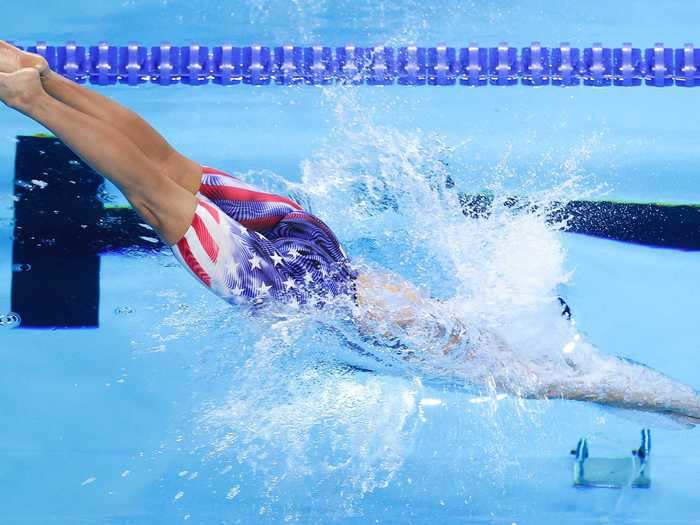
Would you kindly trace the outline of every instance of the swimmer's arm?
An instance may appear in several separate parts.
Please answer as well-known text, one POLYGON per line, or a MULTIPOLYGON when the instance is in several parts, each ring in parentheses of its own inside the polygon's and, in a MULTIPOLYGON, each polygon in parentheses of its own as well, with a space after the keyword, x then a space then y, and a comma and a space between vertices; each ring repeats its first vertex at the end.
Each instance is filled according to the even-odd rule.
POLYGON ((434 339, 437 344, 425 350, 429 351, 440 350, 442 354, 447 354, 459 347, 466 339, 466 328, 460 320, 438 310, 438 302, 422 293, 415 285, 394 274, 374 271, 360 274, 357 279, 357 303, 361 312, 359 320, 364 331, 387 338, 396 337, 391 328, 398 327, 402 332, 417 328, 434 339), (378 328, 383 332, 376 333, 378 328))

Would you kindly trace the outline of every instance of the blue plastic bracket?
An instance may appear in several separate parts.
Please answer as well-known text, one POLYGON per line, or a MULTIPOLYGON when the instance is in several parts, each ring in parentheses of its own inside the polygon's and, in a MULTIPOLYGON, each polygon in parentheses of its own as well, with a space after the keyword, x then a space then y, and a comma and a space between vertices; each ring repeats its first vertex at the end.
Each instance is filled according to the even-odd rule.
POLYGON ((247 84, 258 85, 265 85, 270 84, 271 76, 270 49, 266 47, 257 44, 243 49, 243 59, 242 70, 243 82, 247 84))
POLYGON ((110 46, 105 42, 101 42, 98 46, 92 46, 89 50, 89 77, 91 83, 99 85, 111 85, 116 83, 118 78, 117 61, 118 51, 116 47, 110 46))
POLYGON ((640 49, 632 47, 631 43, 623 43, 622 48, 616 48, 613 52, 613 83, 618 86, 637 86, 641 85, 643 74, 643 63, 640 49))
POLYGON ((408 46, 399 49, 397 63, 397 69, 398 83, 401 85, 424 85, 426 82, 426 52, 425 48, 420 48, 416 46, 408 46))
POLYGON ((549 84, 551 69, 549 49, 543 48, 539 42, 533 42, 530 47, 522 49, 522 60, 521 64, 522 76, 522 83, 525 85, 537 86, 549 84))
POLYGON ((304 49, 304 78, 307 83, 315 85, 325 85, 329 84, 333 81, 334 69, 334 65, 331 48, 320 46, 313 46, 304 49))
POLYGON ((338 77, 341 82, 358 85, 362 83, 364 79, 365 55, 365 50, 352 45, 348 45, 336 49, 336 56, 338 71, 338 77))
POLYGON ((570 86, 579 85, 580 81, 578 70, 580 53, 579 49, 571 47, 569 43, 562 43, 559 48, 552 50, 552 84, 558 86, 570 86))
POLYGON ((498 47, 489 49, 489 70, 491 83, 495 85, 504 86, 512 85, 516 83, 518 78, 517 57, 517 53, 516 48, 508 46, 508 43, 501 43, 498 47))
POLYGON ((373 48, 370 53, 369 66, 367 74, 366 83, 370 85, 388 85, 393 84, 395 73, 395 66, 394 53, 392 48, 388 48, 380 45, 373 48))
POLYGON ((645 85, 660 87, 670 86, 673 85, 673 50, 669 48, 665 48, 663 43, 656 43, 654 48, 645 49, 646 75, 645 85))
POLYGON ((298 84, 304 81, 304 73, 302 69, 302 48, 290 44, 279 47, 276 47, 274 51, 274 76, 276 84, 298 84))
POLYGON ((603 48, 601 43, 594 43, 592 47, 584 49, 583 71, 584 85, 593 86, 610 86, 612 78, 611 55, 609 48, 603 48))
POLYGON ((84 83, 87 78, 86 58, 85 47, 79 46, 74 42, 69 42, 64 46, 57 48, 56 67, 58 73, 73 81, 80 83, 84 83))
POLYGON ((458 70, 455 49, 444 44, 441 44, 434 48, 430 48, 428 54, 428 83, 431 85, 438 85, 442 86, 453 85, 456 83, 457 71, 458 70))
POLYGON ((170 43, 164 42, 158 47, 151 48, 151 80, 161 85, 170 85, 179 81, 180 77, 180 57, 179 48, 171 45, 170 43))
POLYGON ((213 47, 212 64, 211 68, 214 82, 221 85, 231 85, 240 83, 242 79, 241 60, 241 49, 228 44, 221 46, 213 47))
POLYGON ((134 42, 130 42, 127 47, 119 47, 119 62, 118 69, 120 77, 120 82, 128 85, 133 86, 146 82, 149 78, 150 74, 148 59, 147 49, 134 42))
POLYGON ((209 60, 208 47, 202 47, 195 43, 187 47, 181 47, 179 51, 182 65, 181 70, 182 75, 181 82, 189 85, 199 85, 207 83, 210 75, 211 62, 209 60))
POLYGON ((469 47, 460 49, 460 57, 459 61, 461 74, 460 84, 471 86, 482 86, 487 84, 488 80, 487 63, 488 61, 486 48, 481 48, 475 43, 471 43, 469 47))
POLYGON ((683 49, 676 49, 676 84, 683 87, 696 87, 700 85, 700 49, 695 49, 693 45, 689 43, 684 45, 683 49))

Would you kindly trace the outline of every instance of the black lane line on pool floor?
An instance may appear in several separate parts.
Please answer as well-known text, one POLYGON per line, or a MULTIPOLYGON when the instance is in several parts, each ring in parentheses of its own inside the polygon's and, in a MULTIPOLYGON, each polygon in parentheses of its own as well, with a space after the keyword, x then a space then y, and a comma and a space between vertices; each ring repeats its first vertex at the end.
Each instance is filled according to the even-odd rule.
MULTIPOLYGON (((131 208, 106 208, 101 200, 103 179, 76 156, 55 137, 18 137, 15 171, 15 219, 13 245, 12 310, 20 315, 22 328, 97 328, 99 321, 99 289, 100 255, 107 253, 157 252, 165 248, 131 208)), ((552 221, 568 217, 567 231, 636 244, 693 251, 700 250, 700 207, 691 205, 667 205, 602 201, 572 201, 551 216, 552 221)), ((495 204, 489 196, 462 194, 461 198, 465 217, 486 216, 495 204)), ((516 210, 528 210, 528 205, 523 199, 511 199, 500 204, 516 210)))
POLYGON ((12 311, 19 314, 23 328, 80 328, 97 327, 99 320, 99 287, 100 253, 125 250, 157 250, 161 246, 140 238, 149 234, 133 211, 129 209, 106 210, 100 197, 104 180, 57 139, 42 137, 18 137, 14 187, 15 200, 14 211, 15 220, 13 240, 12 311))

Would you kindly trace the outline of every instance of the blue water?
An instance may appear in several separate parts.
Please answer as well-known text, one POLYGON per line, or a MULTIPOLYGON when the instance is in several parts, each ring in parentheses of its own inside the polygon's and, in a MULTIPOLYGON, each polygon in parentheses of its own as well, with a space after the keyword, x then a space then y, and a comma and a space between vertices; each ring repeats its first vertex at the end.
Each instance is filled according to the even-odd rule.
MULTIPOLYGON (((693 454, 698 431, 655 428, 651 490, 579 490, 572 488, 570 451, 580 436, 590 436, 593 455, 626 454, 636 443, 644 421, 580 403, 486 399, 467 389, 432 387, 429 378, 416 373, 356 374, 332 363, 344 350, 316 333, 314 325, 263 325, 220 302, 164 254, 102 257, 99 330, 25 330, 0 327, 0 411, 0 480, 3 523, 523 523, 695 523, 699 461, 693 454)), ((446 282, 436 270, 462 257, 462 275, 487 275, 494 265, 504 271, 506 284, 520 291, 555 286, 570 302, 580 330, 602 350, 636 359, 700 389, 695 299, 700 291, 700 255, 548 232, 537 224, 505 224, 523 237, 523 265, 509 266, 509 259, 490 252, 481 266, 459 250, 504 233, 493 225, 485 232, 468 225, 443 252, 416 251, 421 233, 406 226, 445 227, 453 223, 409 206, 427 201, 406 183, 406 216, 385 214, 366 220, 355 215, 341 183, 352 177, 410 183, 414 176, 446 169, 465 189, 654 201, 699 202, 696 90, 637 88, 359 88, 353 89, 145 86, 136 89, 116 86, 101 91, 141 113, 179 149, 194 159, 273 186, 302 182, 317 210, 355 254, 390 268, 442 294, 476 284, 446 282), (405 238, 391 234, 408 227, 405 238)), ((157 43, 164 38, 179 42, 358 43, 508 42, 522 46, 530 41, 650 45, 660 40, 674 47, 694 38, 698 8, 683 2, 619 4, 600 2, 518 2, 452 2, 430 5, 414 2, 201 2, 126 1, 112 7, 93 2, 47 3, 38 14, 17 1, 4 6, 4 37, 26 43, 36 39, 157 43)), ((15 136, 43 131, 27 119, 4 110, 0 112, 0 314, 9 311, 15 136)))

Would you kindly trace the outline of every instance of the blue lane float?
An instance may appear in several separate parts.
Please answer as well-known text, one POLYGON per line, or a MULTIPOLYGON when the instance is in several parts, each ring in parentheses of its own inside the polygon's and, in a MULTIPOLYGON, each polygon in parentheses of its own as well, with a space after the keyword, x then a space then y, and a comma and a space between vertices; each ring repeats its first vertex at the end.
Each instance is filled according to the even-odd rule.
POLYGON ((164 86, 181 83, 194 86, 208 84, 292 85, 297 84, 322 85, 334 83, 385 85, 482 86, 486 85, 509 86, 520 84, 530 86, 616 86, 695 87, 700 85, 700 50, 689 43, 678 49, 668 48, 659 42, 649 49, 636 48, 627 42, 618 48, 607 48, 598 43, 582 50, 563 42, 559 47, 547 48, 534 41, 529 47, 518 49, 505 43, 486 48, 473 44, 460 48, 440 44, 434 47, 409 46, 396 48, 383 46, 359 47, 352 45, 333 48, 325 46, 304 47, 291 45, 272 47, 257 45, 238 47, 231 45, 208 47, 196 43, 180 47, 166 42, 152 48, 133 43, 116 47, 106 42, 93 46, 83 46, 70 42, 63 46, 53 46, 40 42, 26 48, 45 57, 53 70, 71 80, 105 86, 118 83, 133 86, 148 82, 164 86))

